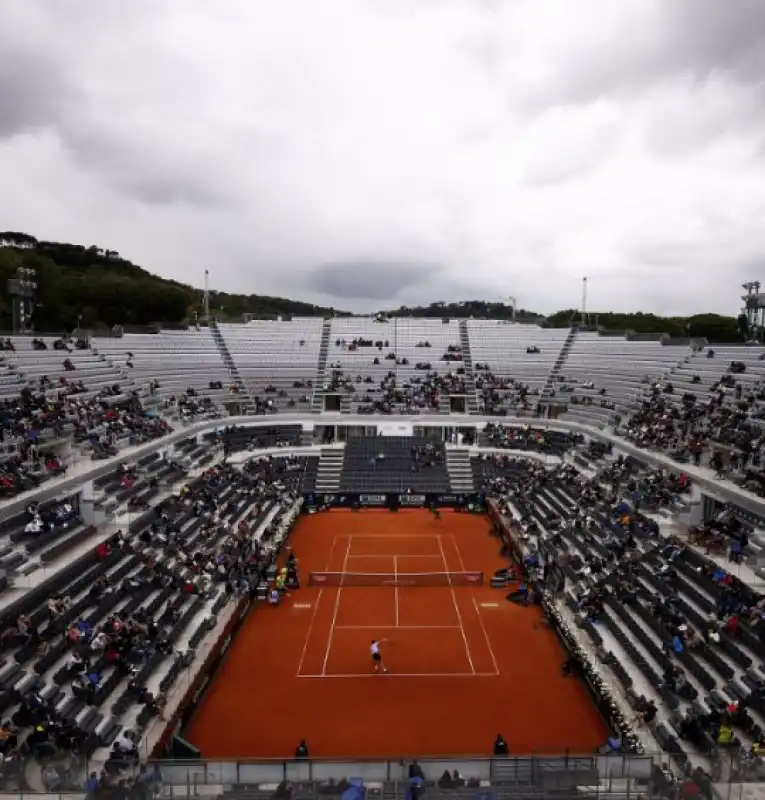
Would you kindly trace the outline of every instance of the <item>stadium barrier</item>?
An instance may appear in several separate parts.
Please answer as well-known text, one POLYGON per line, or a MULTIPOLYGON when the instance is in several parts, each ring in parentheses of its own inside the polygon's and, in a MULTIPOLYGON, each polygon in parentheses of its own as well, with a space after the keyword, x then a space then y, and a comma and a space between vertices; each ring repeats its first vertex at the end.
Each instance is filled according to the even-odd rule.
POLYGON ((359 493, 347 492, 340 494, 308 494, 304 496, 306 510, 319 507, 340 508, 424 508, 432 507, 459 508, 470 513, 485 513, 484 498, 479 494, 462 495, 458 494, 376 493, 359 493))
MULTIPOLYGON (((445 771, 457 771, 464 779, 483 784, 459 790, 428 787, 425 794, 432 800, 511 800, 516 797, 531 800, 603 800, 695 797, 707 800, 745 800, 752 797, 752 785, 763 783, 762 768, 745 762, 738 753, 727 754, 710 766, 710 774, 689 770, 685 778, 668 773, 668 754, 655 752, 638 755, 539 755, 502 757, 416 758, 428 781, 437 781, 445 771)), ((374 796, 405 800, 409 767, 415 757, 404 757, 396 759, 376 760, 327 759, 295 760, 177 761, 155 760, 123 770, 119 778, 135 777, 143 766, 144 776, 155 797, 215 797, 226 792, 228 797, 273 798, 283 780, 300 786, 299 795, 303 800, 323 800, 340 796, 326 793, 325 781, 360 778, 371 788, 385 789, 374 796)), ((41 791, 43 765, 36 761, 23 762, 19 771, 27 780, 0 783, 0 795, 8 799, 32 796, 54 800, 82 800, 85 777, 93 773, 101 776, 105 762, 93 759, 79 760, 73 756, 68 779, 58 790, 41 791)))

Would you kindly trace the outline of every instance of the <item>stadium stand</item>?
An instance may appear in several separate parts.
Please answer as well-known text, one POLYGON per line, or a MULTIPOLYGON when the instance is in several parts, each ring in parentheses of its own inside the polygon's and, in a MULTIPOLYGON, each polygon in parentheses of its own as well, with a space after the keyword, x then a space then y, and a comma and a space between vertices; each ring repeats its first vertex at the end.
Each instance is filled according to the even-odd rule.
POLYGON ((556 394, 567 394, 571 405, 566 418, 579 420, 586 424, 602 424, 608 422, 615 413, 635 403, 651 383, 665 379, 689 353, 689 347, 666 346, 657 341, 628 341, 623 337, 604 336, 589 332, 575 332, 564 364, 556 377, 556 394))
MULTIPOLYGON (((332 447, 341 493, 453 493, 449 453, 467 450, 474 489, 495 504, 511 533, 505 548, 518 557, 518 578, 507 585, 511 603, 540 602, 572 652, 565 666, 573 675, 603 669, 610 678, 603 691, 622 712, 622 753, 653 751, 705 793, 709 782, 765 781, 765 597, 765 507, 741 501, 734 488, 765 496, 761 429, 765 348, 690 347, 490 321, 342 318, 270 321, 92 340, 90 346, 51 337, 3 340, 0 382, 3 415, 0 489, 9 502, 21 492, 42 492, 79 470, 81 455, 103 460, 104 474, 94 480, 93 510, 79 491, 64 490, 34 505, 35 493, 0 514, 1 726, 1 788, 16 792, 36 780, 48 791, 82 790, 84 760, 104 766, 103 786, 118 782, 144 753, 180 677, 245 594, 261 587, 287 529, 280 526, 301 495, 318 491, 326 449, 312 450, 313 429, 291 418, 317 410, 315 398, 340 393, 340 413, 418 415, 432 426, 451 426, 449 396, 468 396, 478 440, 461 448, 421 436, 352 436, 332 447), (225 419, 169 446, 162 442, 173 430, 164 412, 175 411, 186 424, 216 413, 234 395, 251 414, 283 414, 279 419, 234 426, 225 419), (580 426, 576 432, 533 420, 485 423, 485 417, 530 413, 545 398, 572 404, 563 419, 580 426), (652 451, 670 455, 676 468, 656 469, 647 454, 652 451), (703 502, 694 477, 709 466, 703 502), (131 457, 132 448, 156 441, 156 451, 131 457), (646 451, 640 458, 619 450, 626 441, 646 451), (553 458, 532 462, 529 451, 553 458), (597 430, 616 420, 615 432, 597 430)), ((349 418, 329 415, 312 420, 336 428, 349 418)), ((299 787, 307 798, 319 789, 314 785, 299 787)), ((430 781, 428 794, 447 789, 430 781)))
POLYGON ((230 356, 232 367, 240 376, 253 405, 253 413, 262 414, 288 410, 305 411, 309 409, 316 377, 323 331, 323 320, 315 318, 295 318, 290 321, 257 321, 246 324, 217 324, 217 329, 230 356))
POLYGON ((467 392, 465 369, 463 359, 459 320, 420 320, 397 318, 391 321, 395 328, 395 350, 397 358, 396 375, 396 385, 407 396, 418 396, 424 400, 427 408, 449 414, 449 395, 464 396, 467 392))
POLYGON ((327 371, 323 389, 326 394, 339 394, 341 398, 340 410, 345 412, 364 413, 416 413, 416 406, 401 395, 396 393, 396 378, 395 325, 392 321, 379 322, 372 318, 361 317, 357 318, 339 318, 332 321, 327 361, 327 371))
MULTIPOLYGON (((525 604, 536 590, 558 594, 623 685, 642 735, 650 735, 683 766, 700 757, 716 779, 749 780, 762 778, 765 768, 759 753, 765 734, 765 709, 760 696, 765 685, 763 633, 758 626, 763 598, 724 569, 678 538, 663 535, 654 513, 680 503, 689 489, 684 479, 650 470, 629 457, 600 460, 598 472, 589 478, 569 464, 552 472, 518 459, 504 457, 481 461, 486 489, 498 496, 522 526, 522 557, 529 574, 528 590, 516 590, 514 600, 525 604)), ((577 672, 583 665, 573 662, 569 668, 577 672)))
POLYGON ((131 381, 139 387, 143 393, 161 398, 182 398, 186 396, 204 395, 214 400, 221 400, 231 393, 232 380, 214 339, 211 329, 201 328, 184 331, 164 331, 154 334, 125 334, 120 337, 106 337, 93 339, 92 349, 119 373, 124 381, 131 381))
MULTIPOLYGON (((174 493, 149 508, 146 496, 140 508, 148 508, 123 529, 89 547, 84 554, 68 562, 57 552, 60 566, 47 581, 0 610, 5 630, 0 640, 4 658, 0 673, 5 758, 1 783, 5 791, 26 788, 25 766, 37 759, 47 764, 41 773, 45 791, 80 790, 84 784, 83 763, 103 764, 103 786, 138 761, 140 738, 152 721, 162 714, 166 698, 199 646, 242 593, 254 592, 272 566, 279 542, 277 522, 296 500, 305 465, 299 458, 255 456, 238 468, 222 462, 206 468, 199 477, 181 483, 174 493)), ((14 521, 5 524, 11 538, 27 536, 44 548, 68 525, 70 539, 78 536, 75 508, 52 504, 38 508, 26 528, 39 518, 42 532, 29 534, 14 521)), ((107 475, 100 481, 105 495, 139 489, 130 482, 134 471, 122 469, 120 475, 107 475)), ((210 446, 199 448, 194 440, 181 446, 180 452, 202 450, 204 460, 210 460, 210 446)))
POLYGON ((466 320, 467 332, 470 344, 470 351, 479 397, 479 413, 503 415, 519 409, 528 410, 533 408, 533 400, 540 398, 545 390, 550 388, 553 374, 571 334, 568 330, 559 329, 547 330, 535 325, 527 325, 488 320, 466 320))
POLYGON ((443 443, 430 441, 416 437, 389 437, 354 438, 345 447, 339 491, 344 492, 383 493, 404 493, 408 492, 445 493, 450 491, 449 476, 446 469, 446 455, 443 443))

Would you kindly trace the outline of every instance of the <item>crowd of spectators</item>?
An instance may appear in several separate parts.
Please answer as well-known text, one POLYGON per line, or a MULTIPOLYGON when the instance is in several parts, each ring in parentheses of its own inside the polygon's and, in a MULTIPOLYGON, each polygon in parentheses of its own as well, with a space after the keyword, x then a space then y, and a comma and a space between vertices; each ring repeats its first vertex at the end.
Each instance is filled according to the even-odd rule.
POLYGON ((17 397, 4 399, 0 405, 0 432, 3 452, 0 456, 0 493, 9 496, 36 487, 44 480, 62 473, 66 468, 56 454, 56 443, 71 436, 73 443, 87 447, 95 460, 116 454, 121 445, 136 445, 166 435, 171 429, 167 421, 153 412, 145 410, 137 392, 123 393, 118 385, 105 387, 99 391, 85 395, 73 385, 58 388, 53 392, 47 391, 44 382, 37 388, 23 387, 17 397))
POLYGON ((529 450, 559 456, 575 446, 583 442, 584 438, 581 434, 537 428, 531 425, 523 425, 509 426, 498 423, 488 423, 484 428, 479 438, 479 445, 514 450, 529 450))
POLYGON ((488 364, 478 362, 473 365, 478 401, 479 414, 495 416, 505 416, 514 411, 531 412, 542 393, 539 388, 532 389, 526 384, 508 377, 504 378, 496 375, 490 369, 488 364))
POLYGON ((728 477, 756 493, 765 495, 765 475, 762 468, 764 438, 762 423, 763 415, 762 404, 765 399, 765 387, 746 385, 736 379, 741 373, 741 364, 732 361, 726 373, 710 387, 707 394, 699 396, 692 392, 677 393, 670 382, 652 384, 639 409, 620 426, 620 433, 639 447, 661 450, 679 462, 690 462, 697 466, 708 465, 715 470, 718 478, 728 477))
MULTIPOLYGON (((633 709, 636 728, 645 727, 682 766, 700 755, 714 779, 761 780, 765 775, 765 606, 765 598, 691 545, 706 543, 692 535, 688 541, 663 534, 653 512, 676 505, 691 490, 688 476, 647 469, 637 460, 623 456, 604 462, 594 459, 596 474, 588 476, 569 463, 551 470, 504 454, 484 458, 482 488, 518 526, 516 545, 526 579, 507 598, 523 604, 539 601, 542 596, 557 598, 574 612, 623 687, 633 709), (627 658, 608 653, 607 633, 627 658), (637 673, 649 691, 638 691, 637 673)), ((699 533, 719 535, 733 565, 748 541, 746 529, 728 507, 699 533)), ((573 659, 564 663, 564 674, 574 674, 582 667, 573 659)))
POLYGON ((442 397, 466 394, 465 374, 462 366, 444 373, 433 370, 429 362, 423 362, 416 366, 420 371, 399 382, 396 371, 392 369, 376 381, 371 375, 363 376, 359 374, 353 377, 337 367, 332 368, 326 391, 330 393, 339 393, 351 396, 358 402, 357 412, 361 414, 414 414, 439 411, 442 397))
MULTIPOLYGON (((138 762, 140 737, 153 718, 162 714, 175 681, 191 656, 179 649, 180 637, 206 607, 212 611, 188 642, 192 648, 214 625, 229 601, 249 593, 254 598, 260 585, 272 574, 284 534, 279 524, 298 496, 305 458, 265 456, 251 459, 239 470, 224 461, 205 470, 200 477, 185 484, 147 514, 145 524, 120 532, 97 548, 98 567, 85 566, 82 573, 44 600, 38 609, 8 619, 0 640, 0 649, 14 657, 19 667, 1 679, 0 712, 5 720, 0 727, 0 785, 7 790, 26 786, 24 772, 31 759, 40 763, 45 791, 70 791, 83 788, 82 763, 101 747, 111 748, 102 773, 87 776, 91 788, 119 788, 124 769, 138 762), (23 670, 28 659, 36 659, 32 671, 40 677, 30 682, 23 670), (120 723, 129 707, 140 709, 129 727, 120 723), (150 680, 162 664, 170 666, 163 680, 150 680), (118 698, 111 710, 105 701, 118 698)), ((29 506, 30 525, 40 517, 34 506, 29 506)))

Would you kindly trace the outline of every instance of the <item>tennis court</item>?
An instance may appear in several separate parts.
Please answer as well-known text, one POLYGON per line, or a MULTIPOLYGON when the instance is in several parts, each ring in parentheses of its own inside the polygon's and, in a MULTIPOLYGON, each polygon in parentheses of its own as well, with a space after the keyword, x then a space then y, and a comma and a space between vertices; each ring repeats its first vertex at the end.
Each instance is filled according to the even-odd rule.
POLYGON ((426 511, 403 510, 397 513, 370 510, 357 513, 338 511, 301 518, 291 539, 304 582, 313 573, 311 584, 291 594, 278 608, 258 607, 245 622, 185 734, 207 758, 290 757, 299 739, 306 738, 312 757, 366 757, 489 754, 494 737, 501 731, 514 753, 592 752, 605 739, 605 728, 583 685, 559 675, 564 653, 554 634, 542 624, 539 609, 518 607, 487 586, 492 572, 502 566, 498 541, 489 536, 490 523, 483 517, 447 512, 437 521, 426 511), (389 674, 375 674, 369 652, 371 639, 388 639, 381 647, 389 674))

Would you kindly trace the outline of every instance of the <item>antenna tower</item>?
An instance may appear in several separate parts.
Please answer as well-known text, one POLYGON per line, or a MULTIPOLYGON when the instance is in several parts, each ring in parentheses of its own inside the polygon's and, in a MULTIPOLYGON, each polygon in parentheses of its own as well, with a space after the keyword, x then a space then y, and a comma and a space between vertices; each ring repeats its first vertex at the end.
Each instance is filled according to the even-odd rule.
POLYGON ((581 315, 581 325, 586 328, 590 323, 590 319, 587 308, 588 278, 585 276, 582 280, 582 292, 581 315))
POLYGON ((210 306, 209 283, 209 270, 205 268, 204 275, 204 283, 203 306, 203 320, 209 324, 210 319, 210 306))

